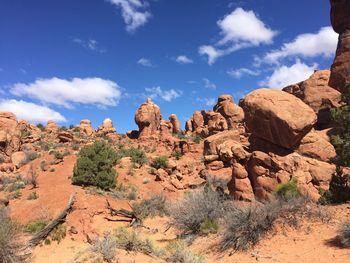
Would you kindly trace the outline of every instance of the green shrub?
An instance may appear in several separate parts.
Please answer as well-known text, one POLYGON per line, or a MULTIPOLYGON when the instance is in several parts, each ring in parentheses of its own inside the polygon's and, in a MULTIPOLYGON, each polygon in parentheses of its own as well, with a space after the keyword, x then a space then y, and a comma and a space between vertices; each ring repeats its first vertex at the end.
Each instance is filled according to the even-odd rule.
POLYGON ((21 262, 21 259, 18 253, 20 249, 19 239, 20 229, 19 225, 13 222, 8 215, 5 208, 0 208, 0 262, 5 263, 21 262))
POLYGON ((288 200, 294 198, 300 197, 301 195, 301 194, 298 188, 297 181, 296 179, 292 179, 292 180, 286 183, 280 184, 277 187, 274 192, 274 193, 277 197, 282 199, 284 200, 288 200))
POLYGON ((336 135, 331 136, 331 142, 336 149, 337 157, 334 159, 338 166, 337 173, 334 175, 330 184, 330 190, 332 202, 345 202, 350 200, 350 179, 342 174, 342 167, 346 167, 350 166, 350 85, 347 85, 344 89, 341 100, 343 103, 342 107, 332 109, 331 112, 332 119, 338 124, 337 131, 336 135))
POLYGON ((155 168, 155 169, 166 168, 168 164, 168 157, 166 156, 161 156, 154 158, 154 159, 151 165, 151 166, 155 168))
POLYGON ((58 245, 66 236, 66 226, 63 224, 58 224, 50 233, 49 238, 53 241, 57 241, 58 245))
POLYGON ((180 160, 182 156, 182 153, 179 151, 174 151, 172 154, 172 158, 173 156, 176 160, 180 160))
POLYGON ((110 147, 105 143, 101 141, 97 141, 91 145, 80 150, 77 161, 74 168, 72 180, 72 183, 76 185, 91 186, 96 186, 104 190, 108 190, 116 186, 116 173, 114 167, 116 163, 117 159, 116 152, 110 147))
POLYGON ((40 220, 34 221, 27 224, 24 228, 24 232, 31 234, 35 234, 39 232, 45 228, 48 223, 47 220, 41 219, 40 220))
POLYGON ((199 135, 197 133, 196 135, 192 136, 192 141, 198 144, 200 143, 203 138, 199 135))
POLYGON ((44 125, 40 123, 38 125, 37 123, 37 128, 39 128, 42 132, 45 128, 44 125))

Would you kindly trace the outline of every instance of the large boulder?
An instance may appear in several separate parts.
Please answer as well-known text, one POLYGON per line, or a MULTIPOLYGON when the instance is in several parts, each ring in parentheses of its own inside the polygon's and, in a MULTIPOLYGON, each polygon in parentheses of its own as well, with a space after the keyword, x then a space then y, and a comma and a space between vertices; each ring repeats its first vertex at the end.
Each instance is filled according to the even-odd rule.
POLYGON ((12 134, 15 132, 17 125, 17 121, 16 117, 13 113, 9 112, 0 112, 0 131, 4 131, 10 134, 12 134))
POLYGON ((240 142, 240 135, 239 131, 235 130, 228 130, 230 131, 226 131, 207 137, 204 142, 204 155, 218 155, 218 146, 223 143, 227 141, 232 140, 238 142, 240 142))
POLYGON ((135 114, 135 121, 139 128, 139 138, 147 138, 155 135, 159 133, 160 127, 160 123, 162 119, 161 112, 159 106, 154 103, 149 97, 146 102, 141 105, 138 109, 135 114))
POLYGON ((291 149, 297 146, 305 135, 310 131, 317 121, 317 117, 314 111, 307 105, 298 98, 285 92, 271 89, 259 89, 252 92, 240 101, 240 105, 243 109, 245 114, 245 121, 249 131, 256 136, 283 147, 291 149))
POLYGON ((323 128, 329 126, 331 123, 330 108, 340 107, 341 93, 328 85, 330 76, 330 70, 318 70, 308 79, 299 83, 285 87, 283 90, 284 91, 294 95, 299 98, 308 105, 314 110, 318 117, 317 122, 318 127, 323 128))
POLYGON ((14 152, 11 156, 11 160, 13 164, 14 165, 18 168, 25 162, 27 157, 26 158, 26 154, 22 151, 18 151, 20 152, 14 152))
POLYGON ((227 122, 228 128, 229 129, 237 128, 237 123, 241 123, 242 122, 244 118, 244 114, 243 109, 234 103, 233 98, 231 95, 222 95, 218 97, 218 100, 216 105, 215 105, 213 109, 214 111, 219 113, 225 118, 227 122))

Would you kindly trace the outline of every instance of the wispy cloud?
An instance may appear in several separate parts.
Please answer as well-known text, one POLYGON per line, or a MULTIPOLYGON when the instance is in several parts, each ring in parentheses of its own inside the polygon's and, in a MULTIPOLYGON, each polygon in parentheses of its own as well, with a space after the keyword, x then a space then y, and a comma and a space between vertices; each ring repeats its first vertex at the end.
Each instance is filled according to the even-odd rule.
POLYGON ((168 90, 162 90, 158 85, 157 87, 147 88, 145 90, 147 94, 145 95, 153 99, 160 99, 167 102, 171 102, 172 100, 180 97, 184 93, 180 90, 176 90, 172 89, 168 90))
POLYGON ((32 103, 21 100, 16 100, 12 99, 10 100, 0 100, 0 111, 9 111, 14 113, 17 117, 19 119, 25 120, 30 122, 39 123, 44 123, 49 120, 53 120, 57 122, 65 122, 66 118, 59 113, 47 107, 32 103))
POLYGON ((216 87, 217 89, 216 84, 212 83, 209 79, 205 78, 204 79, 203 77, 204 87, 208 89, 214 89, 215 91, 216 87))
POLYGON ((11 86, 10 87, 10 93, 19 97, 25 96, 39 101, 43 103, 59 105, 68 108, 72 108, 76 104, 93 104, 102 107, 113 106, 117 105, 121 96, 121 89, 115 82, 99 78, 87 78, 83 79, 79 78, 74 78, 70 80, 55 78, 49 79, 38 79, 33 83, 28 84, 24 83, 17 83, 11 86))
POLYGON ((258 46, 262 44, 271 44, 277 33, 265 25, 263 21, 259 19, 253 11, 246 11, 242 8, 238 8, 223 18, 224 19, 218 21, 217 24, 221 31, 220 34, 223 37, 214 45, 204 45, 199 47, 199 55, 207 56, 208 62, 210 65, 214 64, 218 58, 224 56, 241 49, 249 47, 258 46))
POLYGON ((149 20, 151 18, 151 14, 149 10, 149 5, 147 1, 139 0, 107 0, 107 1, 121 9, 122 16, 126 25, 126 29, 129 33, 133 33, 134 32, 140 27, 146 24, 149 20))
POLYGON ((107 51, 104 49, 99 47, 98 41, 93 39, 84 40, 79 38, 74 38, 73 41, 74 43, 78 44, 86 49, 93 51, 95 51, 100 53, 104 53, 107 51))
POLYGON ((181 55, 179 56, 174 60, 180 64, 192 64, 193 62, 193 60, 184 55, 181 55))
POLYGON ((216 104, 217 100, 214 98, 197 98, 196 101, 200 103, 206 105, 204 106, 212 107, 216 104))
POLYGON ((153 67, 153 64, 152 63, 149 59, 143 58, 140 59, 136 62, 140 65, 147 67, 153 67))
POLYGON ((241 68, 237 69, 231 69, 227 71, 228 74, 234 78, 239 79, 246 75, 253 76, 257 76, 261 73, 260 72, 256 70, 252 70, 247 68, 241 68))

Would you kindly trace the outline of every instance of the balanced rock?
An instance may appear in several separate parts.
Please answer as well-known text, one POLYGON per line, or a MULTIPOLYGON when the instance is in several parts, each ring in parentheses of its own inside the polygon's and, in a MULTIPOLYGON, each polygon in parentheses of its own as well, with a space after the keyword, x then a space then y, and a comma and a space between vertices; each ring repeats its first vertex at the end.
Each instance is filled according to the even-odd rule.
POLYGON ((283 91, 287 92, 294 95, 299 98, 308 105, 314 110, 318 117, 317 123, 319 127, 323 128, 328 126, 331 123, 330 108, 340 107, 341 93, 328 85, 331 72, 328 70, 318 70, 308 79, 304 81, 284 88, 283 91))
POLYGON ((271 89, 259 89, 252 92, 240 101, 240 105, 243 109, 245 114, 245 121, 249 131, 256 136, 283 147, 290 149, 298 145, 303 137, 309 132, 317 121, 317 117, 314 111, 307 105, 298 98, 285 92, 271 89))
POLYGON ((160 123, 162 119, 161 112, 159 106, 154 103, 149 97, 146 102, 141 105, 138 109, 135 114, 135 121, 139 128, 139 138, 145 138, 150 137, 157 134, 159 132, 160 128, 160 123))

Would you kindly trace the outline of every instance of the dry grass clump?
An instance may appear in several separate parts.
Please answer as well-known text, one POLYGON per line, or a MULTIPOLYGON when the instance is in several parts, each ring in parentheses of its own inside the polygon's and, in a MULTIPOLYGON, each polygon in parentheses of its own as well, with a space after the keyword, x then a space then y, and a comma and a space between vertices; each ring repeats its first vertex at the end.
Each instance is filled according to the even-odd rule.
POLYGON ((223 198, 216 192, 209 190, 203 190, 201 191, 197 191, 187 194, 182 201, 172 205, 169 212, 171 216, 170 225, 182 231, 182 234, 199 234, 203 233, 208 232, 208 228, 213 228, 212 231, 217 229, 218 220, 223 216, 224 212, 224 205, 223 198))
POLYGON ((107 234, 104 238, 96 240, 92 245, 92 249, 91 247, 92 252, 100 254, 106 262, 110 263, 119 261, 116 258, 116 253, 117 243, 115 239, 109 234, 107 234))
POLYGON ((137 203, 132 206, 135 213, 140 220, 144 219, 148 217, 162 216, 167 215, 166 202, 166 198, 163 196, 157 195, 149 198, 145 199, 137 203))
POLYGON ((169 243, 165 250, 163 257, 164 260, 169 263, 201 263, 205 262, 205 260, 203 256, 199 254, 197 254, 189 250, 187 246, 184 242, 178 241, 174 241, 170 243, 169 243))
POLYGON ((350 221, 347 221, 342 224, 341 225, 338 230, 338 239, 341 246, 346 247, 350 247, 350 221))
POLYGON ((15 223, 8 217, 7 212, 4 208, 0 208, 0 262, 5 263, 14 263, 21 262, 21 258, 18 254, 19 250, 21 247, 18 242, 18 238, 20 233, 20 229, 19 225, 15 223))

